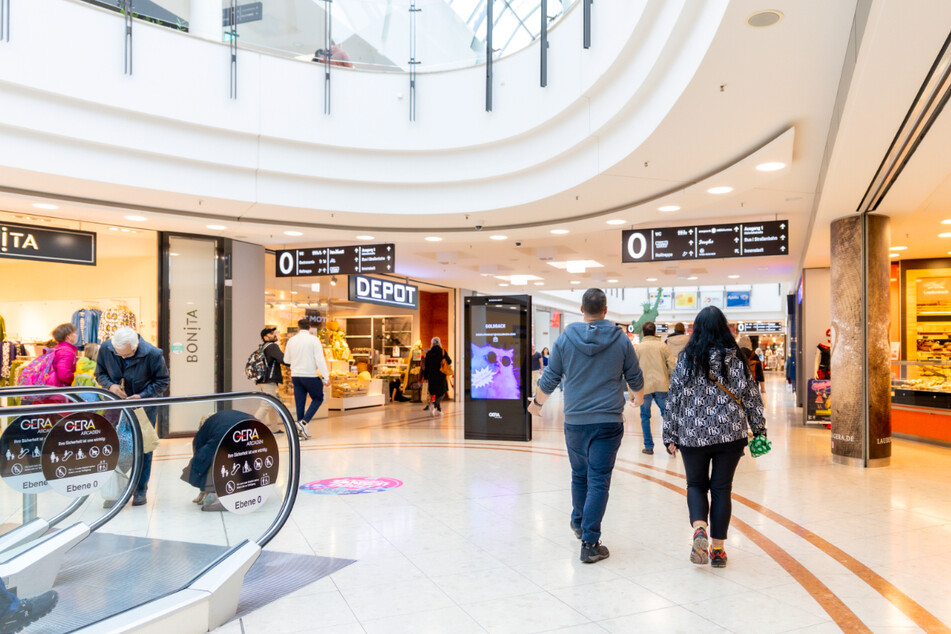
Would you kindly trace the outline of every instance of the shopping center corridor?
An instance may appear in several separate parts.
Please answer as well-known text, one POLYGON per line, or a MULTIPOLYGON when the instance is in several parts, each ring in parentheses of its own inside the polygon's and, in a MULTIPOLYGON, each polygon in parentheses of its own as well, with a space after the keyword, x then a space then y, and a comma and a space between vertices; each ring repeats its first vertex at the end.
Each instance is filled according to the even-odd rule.
MULTIPOLYGON (((353 560, 352 564, 220 628, 225 633, 354 632, 721 632, 948 631, 951 613, 943 548, 951 539, 951 487, 946 468, 951 449, 896 439, 891 467, 861 470, 831 464, 829 431, 820 426, 804 427, 783 379, 771 372, 767 383, 769 435, 774 448, 766 457, 742 460, 734 486, 734 520, 728 541, 729 567, 719 570, 689 564, 690 539, 681 462, 662 453, 643 455, 639 421, 631 415, 613 481, 602 537, 612 556, 592 566, 579 562, 579 546, 569 527, 569 466, 560 425, 537 419, 531 443, 464 441, 460 410, 446 402, 444 416, 435 419, 414 402, 337 414, 310 424, 313 439, 302 442, 302 489, 290 520, 268 550, 353 560), (387 490, 357 495, 317 495, 307 490, 307 482, 359 476, 395 480, 387 490)), ((165 441, 156 458, 148 506, 125 509, 110 530, 138 536, 168 535, 195 523, 194 491, 178 478, 190 454, 189 440, 165 441)), ((654 433, 660 432, 660 419, 655 410, 654 433)))

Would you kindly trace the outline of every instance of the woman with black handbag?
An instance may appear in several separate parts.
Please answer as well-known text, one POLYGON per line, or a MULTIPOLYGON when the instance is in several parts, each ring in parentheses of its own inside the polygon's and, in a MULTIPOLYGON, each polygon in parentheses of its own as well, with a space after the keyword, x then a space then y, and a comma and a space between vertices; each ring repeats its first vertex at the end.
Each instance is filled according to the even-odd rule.
POLYGON ((425 357, 425 377, 427 381, 430 398, 430 409, 432 415, 442 415, 440 404, 448 391, 448 375, 446 370, 451 364, 451 359, 441 346, 441 341, 439 337, 432 337, 431 346, 425 357))
POLYGON ((690 521, 694 529, 690 561, 696 564, 710 563, 715 567, 725 567, 727 562, 724 546, 732 513, 731 496, 733 477, 748 440, 748 427, 756 437, 766 435, 763 405, 757 385, 740 353, 724 315, 718 308, 710 306, 700 311, 694 323, 693 332, 674 370, 669 390, 663 428, 663 442, 671 455, 681 452, 687 479, 687 498, 690 521))

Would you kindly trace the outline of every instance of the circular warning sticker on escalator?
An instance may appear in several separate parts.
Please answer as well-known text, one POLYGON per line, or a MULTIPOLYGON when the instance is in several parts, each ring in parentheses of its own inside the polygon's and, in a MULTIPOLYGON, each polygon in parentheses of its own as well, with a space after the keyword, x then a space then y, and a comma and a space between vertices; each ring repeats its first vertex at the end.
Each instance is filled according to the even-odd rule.
POLYGON ((266 425, 256 420, 247 420, 235 424, 221 440, 216 452, 213 469, 216 493, 222 505, 229 511, 240 514, 250 513, 259 508, 266 502, 274 488, 279 471, 279 455, 277 441, 266 425))
POLYGON ((0 475, 5 483, 16 491, 22 493, 37 493, 47 490, 49 486, 43 473, 41 460, 43 443, 46 436, 60 418, 59 413, 45 416, 24 415, 13 420, 0 437, 0 475))
POLYGON ((100 488, 116 468, 119 456, 119 443, 118 436, 112 424, 102 416, 94 413, 80 413, 62 417, 47 434, 42 450, 42 470, 47 481, 54 490, 69 497, 82 497, 100 488))

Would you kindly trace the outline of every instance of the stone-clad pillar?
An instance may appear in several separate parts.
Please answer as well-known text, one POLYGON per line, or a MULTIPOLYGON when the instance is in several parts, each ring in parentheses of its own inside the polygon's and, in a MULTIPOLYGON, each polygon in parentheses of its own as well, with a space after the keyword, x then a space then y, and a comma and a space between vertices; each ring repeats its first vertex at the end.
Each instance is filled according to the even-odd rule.
POLYGON ((831 228, 831 309, 832 327, 831 396, 832 452, 835 461, 865 467, 887 465, 891 455, 890 352, 888 332, 890 317, 889 292, 889 251, 890 241, 889 220, 886 216, 856 214, 833 222, 831 228))

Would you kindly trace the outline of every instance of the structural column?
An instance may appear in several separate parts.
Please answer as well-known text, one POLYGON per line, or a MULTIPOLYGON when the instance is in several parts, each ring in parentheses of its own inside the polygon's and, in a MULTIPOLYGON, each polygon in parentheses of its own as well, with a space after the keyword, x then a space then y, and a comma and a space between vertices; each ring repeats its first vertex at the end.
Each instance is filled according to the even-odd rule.
POLYGON ((222 42, 223 24, 222 2, 215 0, 191 0, 189 12, 189 33, 201 38, 218 42, 222 42))
POLYGON ((858 214, 833 221, 831 229, 831 297, 832 343, 831 366, 832 388, 832 451, 834 461, 864 467, 888 465, 891 454, 891 433, 890 350, 888 332, 890 316, 889 295, 889 251, 890 241, 889 218, 877 215, 858 214))

